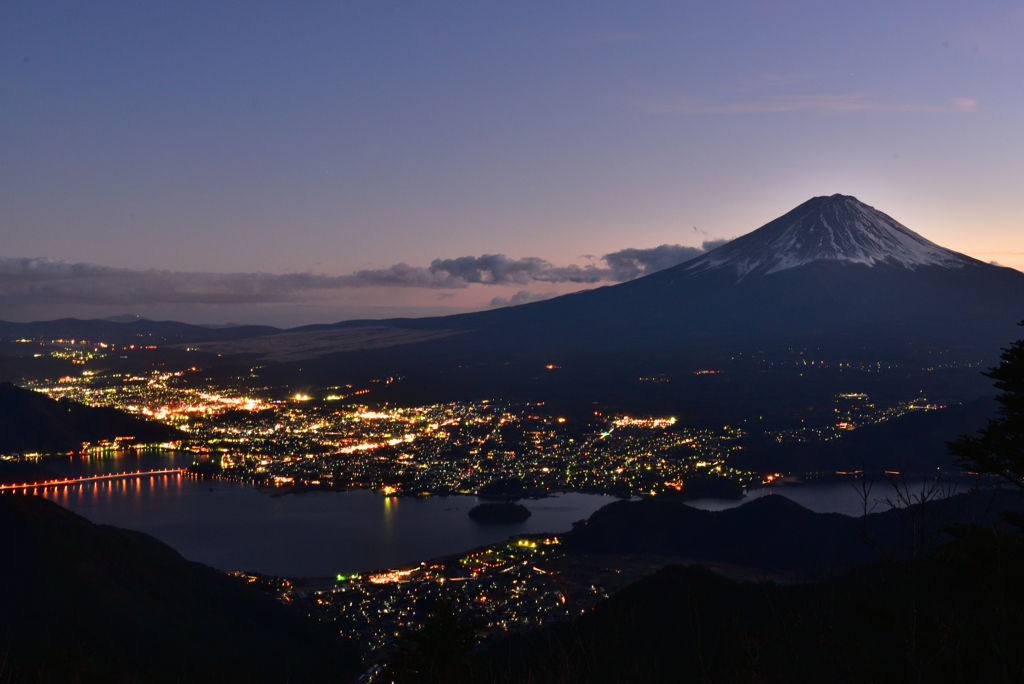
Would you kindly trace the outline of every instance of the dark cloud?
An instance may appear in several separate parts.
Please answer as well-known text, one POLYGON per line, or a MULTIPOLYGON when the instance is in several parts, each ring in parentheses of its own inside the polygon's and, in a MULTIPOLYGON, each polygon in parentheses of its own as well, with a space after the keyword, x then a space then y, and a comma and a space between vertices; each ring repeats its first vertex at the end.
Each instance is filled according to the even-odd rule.
MULTIPOLYGON (((466 288, 473 284, 498 285, 528 285, 535 282, 590 284, 602 282, 621 282, 662 270, 696 257, 725 241, 705 241, 701 248, 668 245, 647 249, 625 249, 605 255, 595 264, 558 267, 538 257, 513 259, 503 254, 436 259, 426 268, 401 263, 382 269, 362 270, 345 276, 330 276, 307 273, 284 274, 179 272, 160 270, 132 270, 51 259, 0 258, 0 303, 66 303, 126 305, 157 304, 236 304, 279 303, 296 301, 311 293, 361 287, 391 287, 451 290, 466 288)), ((491 303, 495 306, 522 303, 535 296, 524 289, 508 300, 498 297, 491 303)))
POLYGON ((513 259, 501 254, 476 257, 469 256, 450 259, 434 259, 429 268, 430 272, 436 274, 446 273, 451 277, 458 278, 467 283, 478 283, 498 285, 513 284, 525 284, 537 279, 539 275, 552 269, 552 265, 545 260, 535 257, 513 259))
POLYGON ((704 252, 700 248, 677 245, 662 245, 656 248, 644 249, 636 249, 630 248, 604 255, 603 259, 613 274, 610 280, 622 281, 629 280, 673 266, 696 257, 704 252))
POLYGON ((697 257, 727 242, 727 240, 705 240, 701 247, 693 247, 666 244, 658 247, 645 249, 625 249, 604 255, 602 259, 607 265, 612 274, 606 279, 620 282, 633 279, 666 269, 697 257))
POLYGON ((506 285, 524 285, 534 282, 564 283, 568 282, 590 284, 612 279, 614 274, 610 269, 597 267, 593 265, 581 266, 556 267, 544 259, 533 257, 514 259, 501 254, 476 257, 470 256, 451 259, 434 259, 429 268, 430 272, 436 275, 445 274, 469 284, 506 285))
POLYGON ((729 239, 719 238, 707 240, 702 243, 702 248, 705 252, 713 250, 726 244, 731 241, 729 239))
POLYGON ((442 289, 458 289, 467 287, 470 281, 441 269, 417 267, 402 263, 383 269, 357 271, 354 275, 329 278, 322 276, 314 276, 324 278, 329 282, 326 289, 334 289, 342 287, 412 287, 442 289))
POLYGON ((604 255, 600 260, 605 266, 594 265, 558 267, 543 259, 535 257, 513 259, 501 254, 476 257, 469 256, 452 259, 434 259, 428 270, 435 275, 446 273, 465 282, 498 285, 525 285, 532 282, 567 283, 591 284, 601 282, 621 282, 662 270, 694 258, 725 243, 725 240, 708 240, 700 247, 690 247, 679 245, 667 245, 646 249, 626 249, 604 255))
POLYGON ((526 290, 522 290, 514 294, 511 298, 495 297, 490 302, 490 307, 496 307, 511 306, 550 299, 558 296, 558 292, 538 293, 534 293, 526 290))

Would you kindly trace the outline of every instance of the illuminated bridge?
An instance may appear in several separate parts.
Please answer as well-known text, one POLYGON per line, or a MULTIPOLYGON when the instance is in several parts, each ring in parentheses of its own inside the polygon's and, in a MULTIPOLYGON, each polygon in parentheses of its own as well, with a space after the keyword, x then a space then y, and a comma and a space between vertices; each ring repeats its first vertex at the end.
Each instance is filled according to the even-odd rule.
POLYGON ((40 482, 16 485, 0 485, 0 493, 11 491, 22 491, 36 489, 60 487, 70 485, 107 481, 120 480, 142 479, 162 475, 185 473, 184 467, 176 469, 169 469, 102 474, 92 476, 54 480, 49 480, 40 482))

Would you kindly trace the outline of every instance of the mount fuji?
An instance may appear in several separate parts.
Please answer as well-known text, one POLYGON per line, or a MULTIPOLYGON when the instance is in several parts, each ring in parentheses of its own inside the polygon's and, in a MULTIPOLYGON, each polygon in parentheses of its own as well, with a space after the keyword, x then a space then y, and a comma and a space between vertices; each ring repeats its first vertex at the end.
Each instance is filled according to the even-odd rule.
POLYGON ((581 354, 598 349, 682 349, 709 344, 719 346, 737 338, 756 345, 779 341, 798 343, 855 335, 862 339, 883 338, 911 342, 923 336, 984 345, 1011 340, 1013 325, 1024 317, 1024 272, 988 264, 930 242, 887 215, 849 196, 815 197, 760 228, 688 262, 627 283, 590 290, 508 309, 406 323, 418 326, 457 328, 468 331, 500 331, 500 344, 565 347, 581 354))
POLYGON ((817 261, 832 261, 873 266, 877 264, 899 266, 911 269, 923 266, 958 268, 979 263, 974 259, 937 245, 910 230, 887 215, 851 197, 836 194, 830 197, 818 197, 806 202, 782 217, 691 262, 685 270, 693 274, 716 269, 733 269, 740 279, 753 275, 766 275, 810 264, 817 261))
MULTIPOLYGON (((978 372, 996 362, 1001 347, 1020 336, 1015 324, 1024 318, 1024 272, 988 264, 933 243, 882 212, 848 195, 814 197, 766 225, 692 260, 636 280, 515 307, 441 318, 350 322, 307 329, 334 330, 364 326, 445 331, 446 337, 391 348, 334 353, 293 364, 303 369, 301 382, 339 381, 356 373, 430 377, 414 394, 417 401, 446 396, 542 396, 523 387, 550 387, 553 380, 537 369, 559 366, 564 392, 604 397, 682 395, 692 382, 682 379, 704 368, 721 368, 754 357, 762 360, 742 373, 748 380, 794 361, 798 353, 833 359, 833 368, 873 367, 900 368, 902 383, 918 391, 944 383, 948 396, 981 393, 988 385, 978 372), (681 378, 674 385, 637 384, 638 379, 660 375, 681 378)), ((731 398, 746 390, 734 385, 731 398)), ((778 389, 767 384, 765 397, 778 389)))

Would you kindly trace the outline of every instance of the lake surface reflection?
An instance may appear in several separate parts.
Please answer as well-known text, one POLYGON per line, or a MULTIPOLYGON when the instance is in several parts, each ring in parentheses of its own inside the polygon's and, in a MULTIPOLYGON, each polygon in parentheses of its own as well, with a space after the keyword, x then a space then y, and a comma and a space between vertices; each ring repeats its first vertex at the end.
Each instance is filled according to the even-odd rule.
MULTIPOLYGON (((487 526, 472 522, 466 513, 480 501, 470 496, 413 498, 388 497, 369 491, 314 492, 296 496, 269 497, 248 485, 212 479, 199 480, 170 474, 149 479, 104 482, 47 490, 44 496, 94 522, 141 531, 157 537, 188 558, 225 570, 247 570, 287 576, 330 576, 411 563, 500 541, 516 533, 563 532, 615 498, 601 495, 565 494, 547 499, 523 502, 534 514, 524 523, 487 526)), ((782 494, 815 511, 862 514, 861 492, 852 484, 841 482, 768 487, 751 490, 744 501, 705 499, 690 504, 710 511, 728 508, 770 493, 782 494)), ((128 452, 99 457, 45 460, 47 468, 66 476, 185 467, 193 460, 188 452, 128 452)), ((872 502, 892 493, 889 487, 878 484, 871 494, 872 502)), ((912 491, 919 491, 921 483, 911 483, 912 491)))
MULTIPOLYGON (((119 526, 151 534, 179 551, 184 557, 226 570, 251 570, 287 576, 321 576, 368 570, 419 561, 500 541, 515 533, 568 531, 574 521, 584 519, 614 498, 600 495, 568 494, 524 503, 534 515, 523 523, 485 526, 472 522, 466 513, 480 501, 470 496, 413 498, 386 497, 369 491, 313 492, 297 496, 269 497, 247 485, 213 479, 199 480, 173 475, 140 480, 115 481, 47 490, 44 496, 94 522, 119 526)), ((138 455, 130 453, 104 458, 53 460, 43 463, 60 474, 75 475, 188 466, 192 456, 184 453, 151 452, 138 455)))

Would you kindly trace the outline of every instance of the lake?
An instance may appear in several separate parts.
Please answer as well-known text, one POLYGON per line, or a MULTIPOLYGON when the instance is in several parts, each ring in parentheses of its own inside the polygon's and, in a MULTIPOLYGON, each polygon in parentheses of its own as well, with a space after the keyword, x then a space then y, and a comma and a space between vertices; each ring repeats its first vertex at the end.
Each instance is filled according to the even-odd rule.
MULTIPOLYGON (((468 510, 480 502, 472 496, 410 498, 388 497, 370 491, 320 492, 274 497, 259 493, 250 485, 214 479, 199 480, 174 474, 147 479, 114 481, 71 486, 45 491, 46 497, 92 521, 145 532, 172 546, 187 558, 225 570, 247 570, 287 576, 331 576, 415 562, 500 541, 513 534, 567 531, 574 521, 584 519, 615 498, 597 495, 567 494, 525 503, 533 515, 522 524, 482 525, 469 520, 468 510)), ((191 463, 191 454, 180 452, 128 452, 104 457, 50 459, 43 464, 62 475, 79 476, 101 473, 183 467, 191 463)))
MULTIPOLYGON (((525 523, 484 525, 471 521, 466 513, 480 501, 470 496, 411 498, 388 497, 370 491, 320 492, 274 497, 259 493, 250 485, 213 479, 201 480, 175 474, 146 479, 102 482, 46 490, 44 496, 92 521, 145 532, 172 546, 185 557, 224 570, 246 570, 286 576, 330 576, 406 564, 497 542, 513 534, 569 531, 573 522, 589 517, 598 508, 616 499, 609 496, 570 493, 524 503, 533 514, 525 523)), ((188 452, 121 452, 98 457, 49 459, 43 463, 50 469, 66 476, 185 467, 193 457, 188 452)), ((750 491, 746 500, 772 493, 780 493, 815 511, 860 515, 863 503, 859 492, 850 482, 771 486, 750 491)), ((707 499, 690 503, 696 507, 714 510, 740 505, 743 501, 707 499)), ((886 490, 877 487, 871 499, 882 497, 886 490)))

